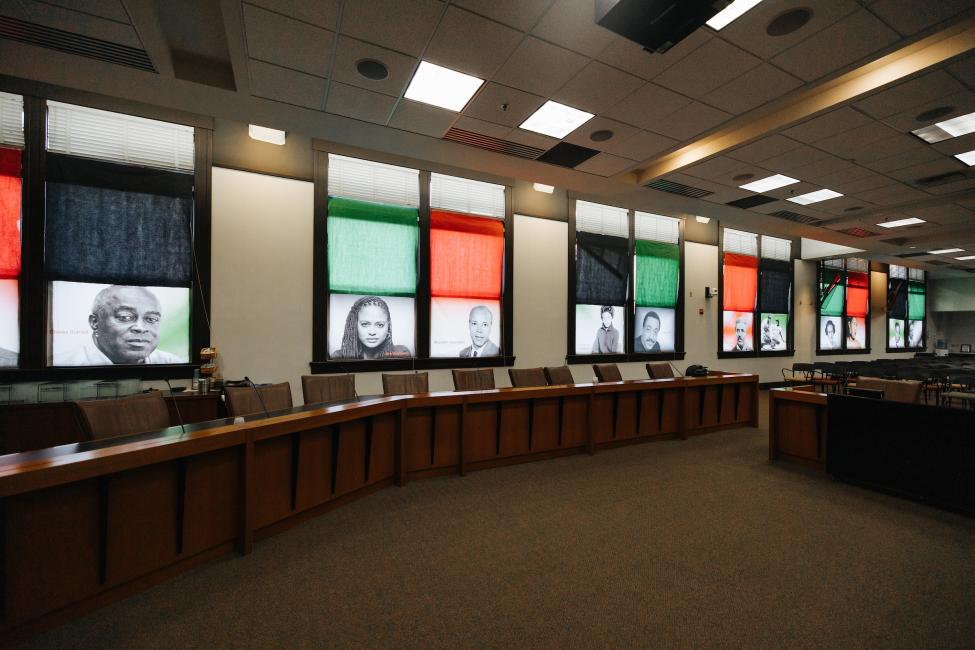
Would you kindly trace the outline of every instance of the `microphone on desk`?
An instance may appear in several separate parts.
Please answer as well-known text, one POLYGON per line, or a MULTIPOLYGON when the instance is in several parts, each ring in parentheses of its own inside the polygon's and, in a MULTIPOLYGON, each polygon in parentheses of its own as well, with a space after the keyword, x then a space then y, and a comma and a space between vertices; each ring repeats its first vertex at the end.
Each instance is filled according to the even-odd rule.
POLYGON ((169 389, 172 400, 173 405, 176 413, 179 425, 181 429, 182 434, 185 435, 185 425, 179 409, 176 397, 169 379, 163 377, 163 380, 166 384, 169 389))
POLYGON ((261 393, 259 389, 249 377, 245 375, 244 380, 255 392, 257 396, 260 403, 262 409, 266 418, 270 417, 261 393))

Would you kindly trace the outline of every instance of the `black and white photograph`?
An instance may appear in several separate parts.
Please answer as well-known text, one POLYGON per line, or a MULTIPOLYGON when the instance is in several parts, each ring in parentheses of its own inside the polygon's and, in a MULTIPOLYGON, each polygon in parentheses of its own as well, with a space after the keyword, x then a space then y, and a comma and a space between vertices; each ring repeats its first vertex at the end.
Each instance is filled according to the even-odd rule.
POLYGON ((865 319, 851 316, 847 318, 846 349, 863 349, 865 346, 866 329, 865 319))
POLYGON ((625 332, 625 311, 623 306, 594 305, 586 305, 578 304, 576 308, 576 354, 611 354, 623 352, 623 341, 622 332, 625 332))
POLYGON ((907 346, 913 348, 919 348, 923 346, 923 336, 924 320, 910 320, 908 323, 908 341, 907 346))
POLYGON ((895 348, 900 349, 906 347, 906 339, 905 320, 901 319, 888 319, 888 347, 893 349, 895 348))
POLYGON ((16 367, 18 363, 19 337, 18 314, 19 310, 18 295, 18 281, 14 279, 0 280, 0 367, 16 367))
POLYGON ((329 303, 329 320, 328 345, 331 359, 383 359, 412 358, 415 345, 415 299, 408 297, 370 296, 331 293, 329 303))
POLYGON ((784 351, 788 349, 788 323, 789 315, 781 313, 762 313, 760 323, 760 351, 784 351))
POLYGON ((431 329, 430 351, 431 357, 446 358, 471 358, 500 355, 501 329, 501 306, 499 301, 455 298, 431 298, 431 329))
POLYGON ((825 350, 837 350, 842 349, 842 319, 838 316, 821 316, 819 337, 820 349, 825 350))
POLYGON ((670 308, 648 307, 638 307, 636 311, 636 332, 633 350, 637 353, 674 352, 675 347, 675 310, 670 308))
POLYGON ((52 298, 51 364, 55 366, 98 366, 128 364, 172 364, 189 362, 189 335, 190 289, 178 287, 149 287, 63 282, 51 282, 52 298))

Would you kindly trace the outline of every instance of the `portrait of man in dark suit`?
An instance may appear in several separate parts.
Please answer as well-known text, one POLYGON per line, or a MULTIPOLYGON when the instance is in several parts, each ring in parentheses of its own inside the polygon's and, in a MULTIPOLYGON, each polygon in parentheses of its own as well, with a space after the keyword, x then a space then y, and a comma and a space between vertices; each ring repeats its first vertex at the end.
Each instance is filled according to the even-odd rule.
POLYGON ((469 328, 472 344, 462 350, 459 355, 462 358, 490 356, 498 356, 500 352, 499 346, 489 339, 493 325, 493 316, 490 310, 485 305, 477 305, 471 309, 469 316, 469 328))

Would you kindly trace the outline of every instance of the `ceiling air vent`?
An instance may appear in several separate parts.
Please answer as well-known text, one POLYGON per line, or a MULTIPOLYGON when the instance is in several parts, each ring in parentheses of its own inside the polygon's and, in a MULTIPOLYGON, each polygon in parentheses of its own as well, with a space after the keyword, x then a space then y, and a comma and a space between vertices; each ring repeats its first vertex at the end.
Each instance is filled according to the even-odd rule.
POLYGON ((877 236, 878 234, 862 228, 857 227, 853 227, 842 230, 838 231, 838 232, 855 237, 862 238, 867 238, 877 236))
POLYGON ((701 198, 713 194, 713 192, 700 188, 698 188, 680 183, 663 179, 657 179, 645 185, 645 187, 670 193, 696 198, 701 198))
POLYGON ((822 223, 822 220, 806 215, 787 210, 781 210, 771 213, 769 215, 797 223, 808 225, 818 225, 822 223))
POLYGON ((543 149, 533 147, 477 133, 456 128, 450 128, 443 137, 443 139, 487 150, 529 159, 535 159, 544 153, 543 149))
POLYGON ((942 185, 963 181, 972 178, 972 174, 966 171, 952 171, 945 173, 921 178, 914 181, 914 184, 924 187, 936 187, 942 185))
POLYGON ((760 195, 755 195, 732 201, 726 204, 727 205, 744 209, 748 209, 780 200, 776 198, 760 195))
POLYGON ((896 246, 903 246, 907 244, 909 238, 903 237, 897 237, 881 240, 884 242, 896 246))
POLYGON ((0 37, 103 61, 151 72, 157 72, 145 50, 115 43, 5 16, 0 16, 0 37))
POLYGON ((932 260, 927 262, 928 264, 936 266, 947 266, 951 263, 945 261, 939 260, 932 260))
POLYGON ((910 253, 897 254, 896 257, 903 258, 911 258, 925 256, 929 254, 926 252, 914 252, 910 253))

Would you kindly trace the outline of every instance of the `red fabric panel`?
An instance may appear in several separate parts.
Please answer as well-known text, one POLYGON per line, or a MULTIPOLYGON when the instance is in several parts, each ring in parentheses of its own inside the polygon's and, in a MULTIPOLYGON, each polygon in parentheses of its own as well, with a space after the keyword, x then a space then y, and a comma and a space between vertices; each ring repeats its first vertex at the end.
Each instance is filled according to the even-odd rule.
POLYGON ((741 254, 725 253, 724 258, 723 281, 724 296, 723 301, 723 309, 727 311, 741 311, 750 312, 755 310, 757 292, 758 270, 758 258, 741 254))
POLYGON ((430 237, 431 295, 437 297, 479 298, 499 300, 501 296, 504 252, 504 227, 501 221, 432 210, 430 237))
POLYGON ((18 224, 21 214, 22 183, 21 178, 21 150, 0 148, 0 278, 14 278, 19 275, 21 264, 21 238, 18 224))
POLYGON ((860 317, 866 317, 868 312, 869 305, 868 286, 869 281, 868 274, 860 272, 848 272, 847 277, 846 312, 847 316, 860 317))

